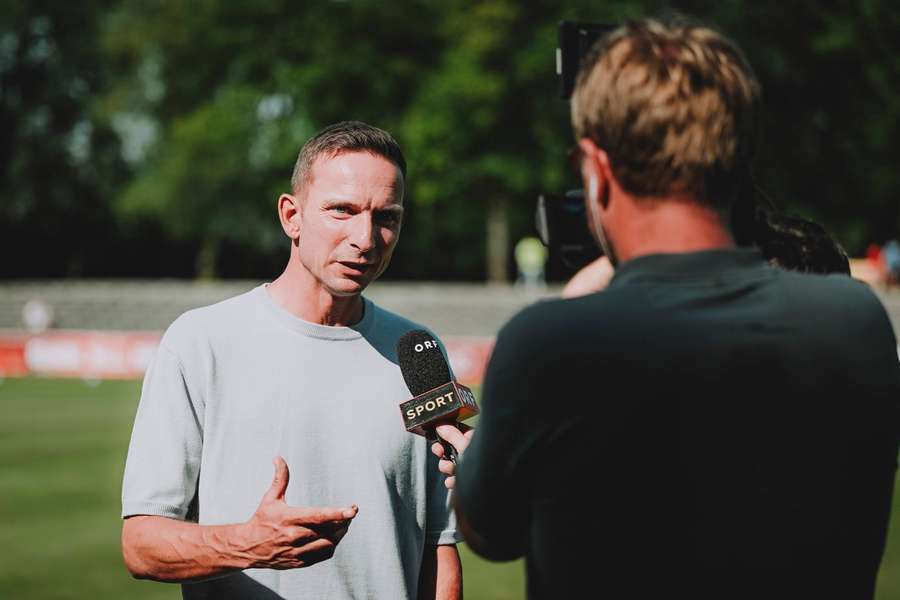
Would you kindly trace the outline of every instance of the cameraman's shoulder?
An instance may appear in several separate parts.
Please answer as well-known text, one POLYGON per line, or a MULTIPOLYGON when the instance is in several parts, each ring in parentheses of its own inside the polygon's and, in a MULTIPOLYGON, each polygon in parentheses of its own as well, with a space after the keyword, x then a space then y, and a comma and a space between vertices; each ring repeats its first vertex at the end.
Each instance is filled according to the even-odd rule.
POLYGON ((781 276, 797 309, 817 318, 824 325, 830 322, 837 326, 863 331, 872 327, 893 333, 887 311, 882 299, 869 284, 843 274, 834 274, 826 275, 783 272, 781 276))
POLYGON ((802 296, 812 302, 843 308, 855 307, 863 311, 867 309, 879 312, 883 311, 883 306, 881 300, 869 284, 844 274, 830 274, 826 275, 780 271, 780 276, 791 293, 796 296, 802 296))
POLYGON ((550 340, 570 338, 586 327, 595 330, 599 327, 602 331, 604 323, 615 323, 623 318, 622 309, 629 306, 628 298, 620 290, 606 289, 601 291, 573 298, 559 298, 542 300, 528 306, 516 313, 501 329, 500 336, 508 338, 524 338, 533 342, 537 340, 550 340))

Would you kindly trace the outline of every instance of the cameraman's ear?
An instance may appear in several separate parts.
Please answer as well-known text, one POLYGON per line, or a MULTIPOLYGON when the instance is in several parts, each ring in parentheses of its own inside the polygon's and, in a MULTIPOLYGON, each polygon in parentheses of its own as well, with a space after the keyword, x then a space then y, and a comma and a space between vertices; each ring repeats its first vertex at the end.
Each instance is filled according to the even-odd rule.
POLYGON ((582 152, 581 169, 587 195, 587 199, 591 202, 599 202, 602 208, 606 209, 609 202, 609 188, 612 176, 610 161, 607 153, 588 138, 584 138, 578 142, 582 152))

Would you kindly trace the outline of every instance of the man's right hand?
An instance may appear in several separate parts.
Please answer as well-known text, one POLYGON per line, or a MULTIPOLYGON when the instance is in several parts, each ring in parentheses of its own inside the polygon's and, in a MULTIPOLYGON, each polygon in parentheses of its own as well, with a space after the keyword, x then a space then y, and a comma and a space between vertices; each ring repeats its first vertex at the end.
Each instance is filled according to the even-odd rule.
POLYGON ((279 456, 275 461, 275 477, 253 516, 246 523, 226 525, 204 525, 155 515, 137 515, 127 518, 123 524, 122 539, 123 558, 128 569, 136 578, 181 583, 210 579, 249 568, 287 569, 304 567, 329 559, 359 510, 355 505, 346 508, 326 507, 296 507, 287 505, 284 498, 289 478, 288 466, 279 456))
POLYGON ((351 521, 359 511, 356 505, 346 508, 318 507, 295 507, 287 505, 284 497, 289 481, 289 469, 282 457, 274 459, 275 471, 273 482, 263 497, 255 513, 242 529, 242 552, 252 568, 288 569, 305 567, 331 558, 338 543, 347 532, 351 521))

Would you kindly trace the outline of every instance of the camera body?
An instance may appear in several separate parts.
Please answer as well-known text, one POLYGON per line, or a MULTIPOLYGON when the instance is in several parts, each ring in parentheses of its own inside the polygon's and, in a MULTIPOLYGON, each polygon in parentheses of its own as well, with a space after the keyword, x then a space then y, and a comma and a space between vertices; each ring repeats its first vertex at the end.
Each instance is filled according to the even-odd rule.
POLYGON ((558 45, 556 53, 556 68, 560 86, 560 95, 563 100, 570 100, 574 88, 576 79, 582 60, 600 37, 616 28, 618 25, 610 24, 563 21, 558 24, 558 45))
POLYGON ((541 194, 538 198, 535 223, 538 235, 543 244, 557 253, 562 263, 569 269, 577 269, 599 257, 602 252, 589 231, 585 213, 584 194, 582 189, 573 189, 561 194, 541 194))
MULTIPOLYGON (((566 267, 576 270, 603 254, 587 228, 583 189, 571 189, 562 194, 540 194, 537 202, 535 222, 540 239, 550 249, 557 252, 566 267)), ((563 100, 570 100, 582 59, 601 36, 617 27, 609 24, 561 21, 558 31, 558 46, 556 50, 556 68, 560 86, 560 95, 563 100)))

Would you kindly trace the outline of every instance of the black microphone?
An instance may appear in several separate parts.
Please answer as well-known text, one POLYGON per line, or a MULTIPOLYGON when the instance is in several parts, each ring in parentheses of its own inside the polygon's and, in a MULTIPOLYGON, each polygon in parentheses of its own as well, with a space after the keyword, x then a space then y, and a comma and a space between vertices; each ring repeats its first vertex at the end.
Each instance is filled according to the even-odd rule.
POLYGON ((414 397, 399 405, 406 430, 424 436, 430 441, 440 441, 444 449, 444 456, 455 463, 457 454, 456 449, 450 444, 438 437, 435 431, 436 426, 443 423, 454 423, 479 413, 474 395, 469 388, 456 382, 451 376, 449 367, 433 335, 424 330, 413 330, 403 335, 397 343, 396 348, 399 366, 405 382, 414 397))

